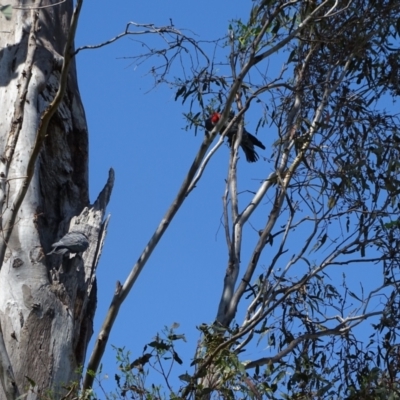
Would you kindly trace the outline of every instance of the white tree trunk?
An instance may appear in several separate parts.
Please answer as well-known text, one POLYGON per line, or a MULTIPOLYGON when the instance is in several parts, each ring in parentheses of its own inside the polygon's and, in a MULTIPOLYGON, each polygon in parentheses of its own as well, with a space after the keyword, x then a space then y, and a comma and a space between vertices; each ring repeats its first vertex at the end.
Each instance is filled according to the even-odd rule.
MULTIPOLYGON (((5 345, 19 394, 26 393, 34 381, 36 387, 30 391, 29 399, 40 397, 40 393, 48 389, 55 391, 55 398, 66 391, 60 387, 78 379, 76 370, 84 361, 87 345, 92 333, 92 324, 96 303, 95 270, 105 232, 104 212, 111 192, 113 177, 112 171, 106 187, 93 207, 89 207, 88 188, 88 136, 85 117, 77 85, 75 66, 72 61, 65 96, 50 124, 27 193, 17 214, 0 272, 0 323, 5 345), (91 247, 82 255, 64 259, 58 255, 46 256, 52 244, 70 230, 70 225, 88 234, 91 247)), ((68 0, 60 4, 34 11, 13 8, 11 20, 7 21, 4 15, 0 15, 0 166, 2 213, 2 236, 4 236, 5 219, 15 210, 14 201, 27 173, 28 162, 35 143, 41 115, 53 98, 58 88, 63 54, 72 13, 73 1, 68 0), (38 13, 37 30, 33 29, 35 25, 35 13, 38 13)), ((45 6, 54 1, 29 2, 10 0, 13 7, 45 6)), ((3 377, 0 398, 13 398, 9 390, 2 391, 6 385, 3 377)))

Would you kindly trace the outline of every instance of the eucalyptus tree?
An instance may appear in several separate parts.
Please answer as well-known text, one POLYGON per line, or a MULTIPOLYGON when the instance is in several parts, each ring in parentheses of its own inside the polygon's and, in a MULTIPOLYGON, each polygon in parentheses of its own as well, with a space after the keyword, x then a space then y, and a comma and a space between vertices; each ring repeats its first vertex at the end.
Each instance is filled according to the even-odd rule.
MULTIPOLYGON (((186 106, 187 128, 203 131, 206 120, 217 110, 221 115, 217 125, 205 134, 203 143, 177 198, 134 268, 123 290, 130 288, 146 262, 148 254, 159 239, 179 206, 193 189, 201 190, 200 180, 211 158, 227 138, 231 147, 223 199, 223 220, 227 249, 226 273, 214 323, 200 327, 203 339, 194 357, 195 371, 182 376, 182 386, 173 392, 182 399, 195 395, 248 396, 277 398, 385 398, 398 395, 398 331, 399 299, 398 295, 399 199, 399 118, 394 104, 399 92, 399 49, 398 45, 400 5, 390 1, 377 2, 360 0, 334 1, 259 1, 251 2, 248 16, 227 23, 228 36, 211 44, 198 41, 173 27, 135 26, 150 29, 162 37, 165 47, 151 49, 148 53, 132 56, 138 61, 161 55, 159 65, 153 61, 151 71, 157 84, 165 83, 175 88, 177 98, 186 106), (248 119, 252 119, 261 140, 270 150, 261 169, 256 163, 258 184, 240 179, 238 172, 245 165, 240 149, 241 140, 246 137, 248 119), (266 348, 260 357, 248 360, 241 357, 243 350, 254 349, 258 342, 266 348), (346 280, 346 268, 359 268, 361 288, 346 280), (373 288, 364 291, 364 269, 374 265, 373 288), (178 77, 170 75, 174 59, 179 59, 185 71, 178 77), (344 277, 338 281, 329 277, 341 267, 344 277)), ((155 354, 171 351, 171 359, 176 361, 171 333, 157 346, 152 342, 155 354)), ((145 362, 152 363, 151 353, 146 353, 145 362)), ((111 325, 109 318, 102 327, 107 330, 111 325)))
POLYGON ((73 42, 82 1, 78 1, 73 12, 73 1, 52 2, 47 0, 29 2, 14 0, 9 4, 2 4, 0 16, 1 35, 0 40, 0 136, 1 140, 0 175, 1 232, 0 251, 0 377, 1 384, 0 398, 14 399, 21 395, 31 398, 43 398, 45 391, 50 390, 56 398, 69 390, 60 386, 80 381, 78 370, 84 362, 88 343, 91 336, 96 302, 96 268, 106 227, 105 210, 113 184, 113 170, 103 191, 92 206, 89 201, 88 188, 88 135, 85 116, 77 84, 73 42), (83 232, 89 237, 90 245, 85 253, 63 257, 59 255, 48 255, 52 244, 69 230, 83 232))
MULTIPOLYGON (((25 394, 35 399, 49 389, 57 396, 90 391, 118 311, 182 203, 194 189, 201 190, 201 179, 210 159, 228 138, 231 148, 222 205, 227 252, 226 272, 214 323, 200 326, 202 340, 194 355, 195 370, 181 376, 182 386, 175 388, 165 379, 175 398, 207 396, 269 398, 385 398, 397 396, 399 303, 398 276, 399 147, 398 116, 388 105, 397 99, 399 78, 399 55, 398 44, 400 5, 393 1, 353 0, 342 1, 258 0, 249 3, 249 16, 227 23, 228 35, 214 42, 214 48, 172 26, 159 27, 131 22, 121 34, 101 44, 82 48, 97 48, 129 35, 160 35, 165 47, 134 55, 137 60, 158 56, 163 62, 150 68, 157 84, 166 83, 176 89, 176 98, 183 101, 189 128, 203 130, 207 118, 216 110, 222 115, 214 128, 207 132, 176 197, 123 284, 118 284, 80 386, 77 368, 83 365, 92 329, 96 298, 95 271, 107 224, 104 214, 113 184, 113 171, 94 205, 89 205, 87 175, 87 129, 76 79, 73 41, 82 2, 63 1, 52 5, 48 0, 28 5, 15 1, 1 7, 0 78, 2 156, 0 162, 1 231, 0 254, 0 376, 5 399, 25 394), (243 163, 240 147, 249 117, 257 120, 256 134, 268 129, 268 137, 259 138, 271 150, 267 158, 260 155, 257 186, 246 192, 251 183, 239 179, 243 163), (330 281, 331 271, 344 266, 361 269, 369 265, 375 265, 374 288, 359 292, 346 281, 330 281), (87 234, 90 244, 86 253, 64 258, 47 255, 53 244, 69 230, 87 234), (263 343, 263 354, 250 360, 241 358, 242 351, 263 343), (178 77, 169 76, 175 59, 187 70, 178 77), (360 327, 369 333, 369 343, 359 337, 360 327)), ((148 363, 157 363, 169 351, 174 362, 182 362, 174 348, 174 341, 183 337, 169 331, 166 340, 159 337, 149 346, 154 349, 121 369, 127 373, 148 363)), ((150 392, 135 384, 121 388, 125 396, 129 390, 142 397, 150 392)))

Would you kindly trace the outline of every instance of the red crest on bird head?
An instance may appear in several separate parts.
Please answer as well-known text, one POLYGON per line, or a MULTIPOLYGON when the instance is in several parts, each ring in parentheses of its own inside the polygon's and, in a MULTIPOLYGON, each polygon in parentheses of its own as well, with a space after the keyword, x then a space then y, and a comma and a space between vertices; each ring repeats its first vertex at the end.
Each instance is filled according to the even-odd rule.
POLYGON ((219 120, 221 116, 221 114, 217 112, 214 112, 211 116, 211 122, 215 125, 219 120))

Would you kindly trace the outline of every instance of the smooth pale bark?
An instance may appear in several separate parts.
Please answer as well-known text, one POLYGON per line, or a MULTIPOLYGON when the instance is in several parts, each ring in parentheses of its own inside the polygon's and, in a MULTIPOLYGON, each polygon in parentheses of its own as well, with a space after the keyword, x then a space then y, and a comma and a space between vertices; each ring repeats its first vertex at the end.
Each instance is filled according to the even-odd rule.
MULTIPOLYGON (((56 398, 67 390, 60 388, 78 379, 77 369, 84 363, 88 342, 92 334, 92 326, 96 303, 96 287, 95 272, 107 224, 104 220, 105 208, 111 192, 114 177, 111 170, 106 187, 93 206, 89 206, 88 187, 88 135, 85 116, 78 89, 75 66, 72 61, 65 96, 51 122, 38 159, 29 189, 19 210, 0 271, 0 322, 6 349, 20 395, 26 393, 34 381, 35 386, 27 398, 34 399, 44 391, 51 390, 56 398), (46 256, 53 242, 72 229, 84 231, 90 238, 90 248, 82 255, 64 259, 56 255, 46 256)), ((0 15, 0 166, 2 217, 13 211, 13 199, 22 182, 36 137, 41 115, 53 98, 58 88, 63 54, 74 3, 70 0, 57 5, 38 10, 37 30, 32 28, 35 23, 35 13, 31 10, 22 10, 17 7, 45 6, 55 2, 47 0, 39 2, 9 1, 14 8, 10 22, 0 15)), ((0 398, 6 398, 2 388, 0 398)))

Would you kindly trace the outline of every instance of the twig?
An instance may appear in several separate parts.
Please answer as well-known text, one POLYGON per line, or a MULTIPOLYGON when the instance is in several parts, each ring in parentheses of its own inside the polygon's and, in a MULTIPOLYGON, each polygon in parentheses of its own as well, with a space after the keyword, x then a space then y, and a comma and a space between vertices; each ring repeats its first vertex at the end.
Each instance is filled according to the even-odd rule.
POLYGON ((119 292, 115 293, 107 314, 95 343, 91 356, 89 360, 83 384, 83 391, 90 389, 93 384, 95 374, 98 368, 102 357, 112 328, 121 306, 123 302, 128 295, 150 256, 170 224, 173 218, 183 203, 187 196, 189 187, 191 187, 192 182, 207 151, 224 121, 220 121, 209 135, 205 135, 203 142, 188 173, 183 182, 175 199, 144 249, 119 292))

